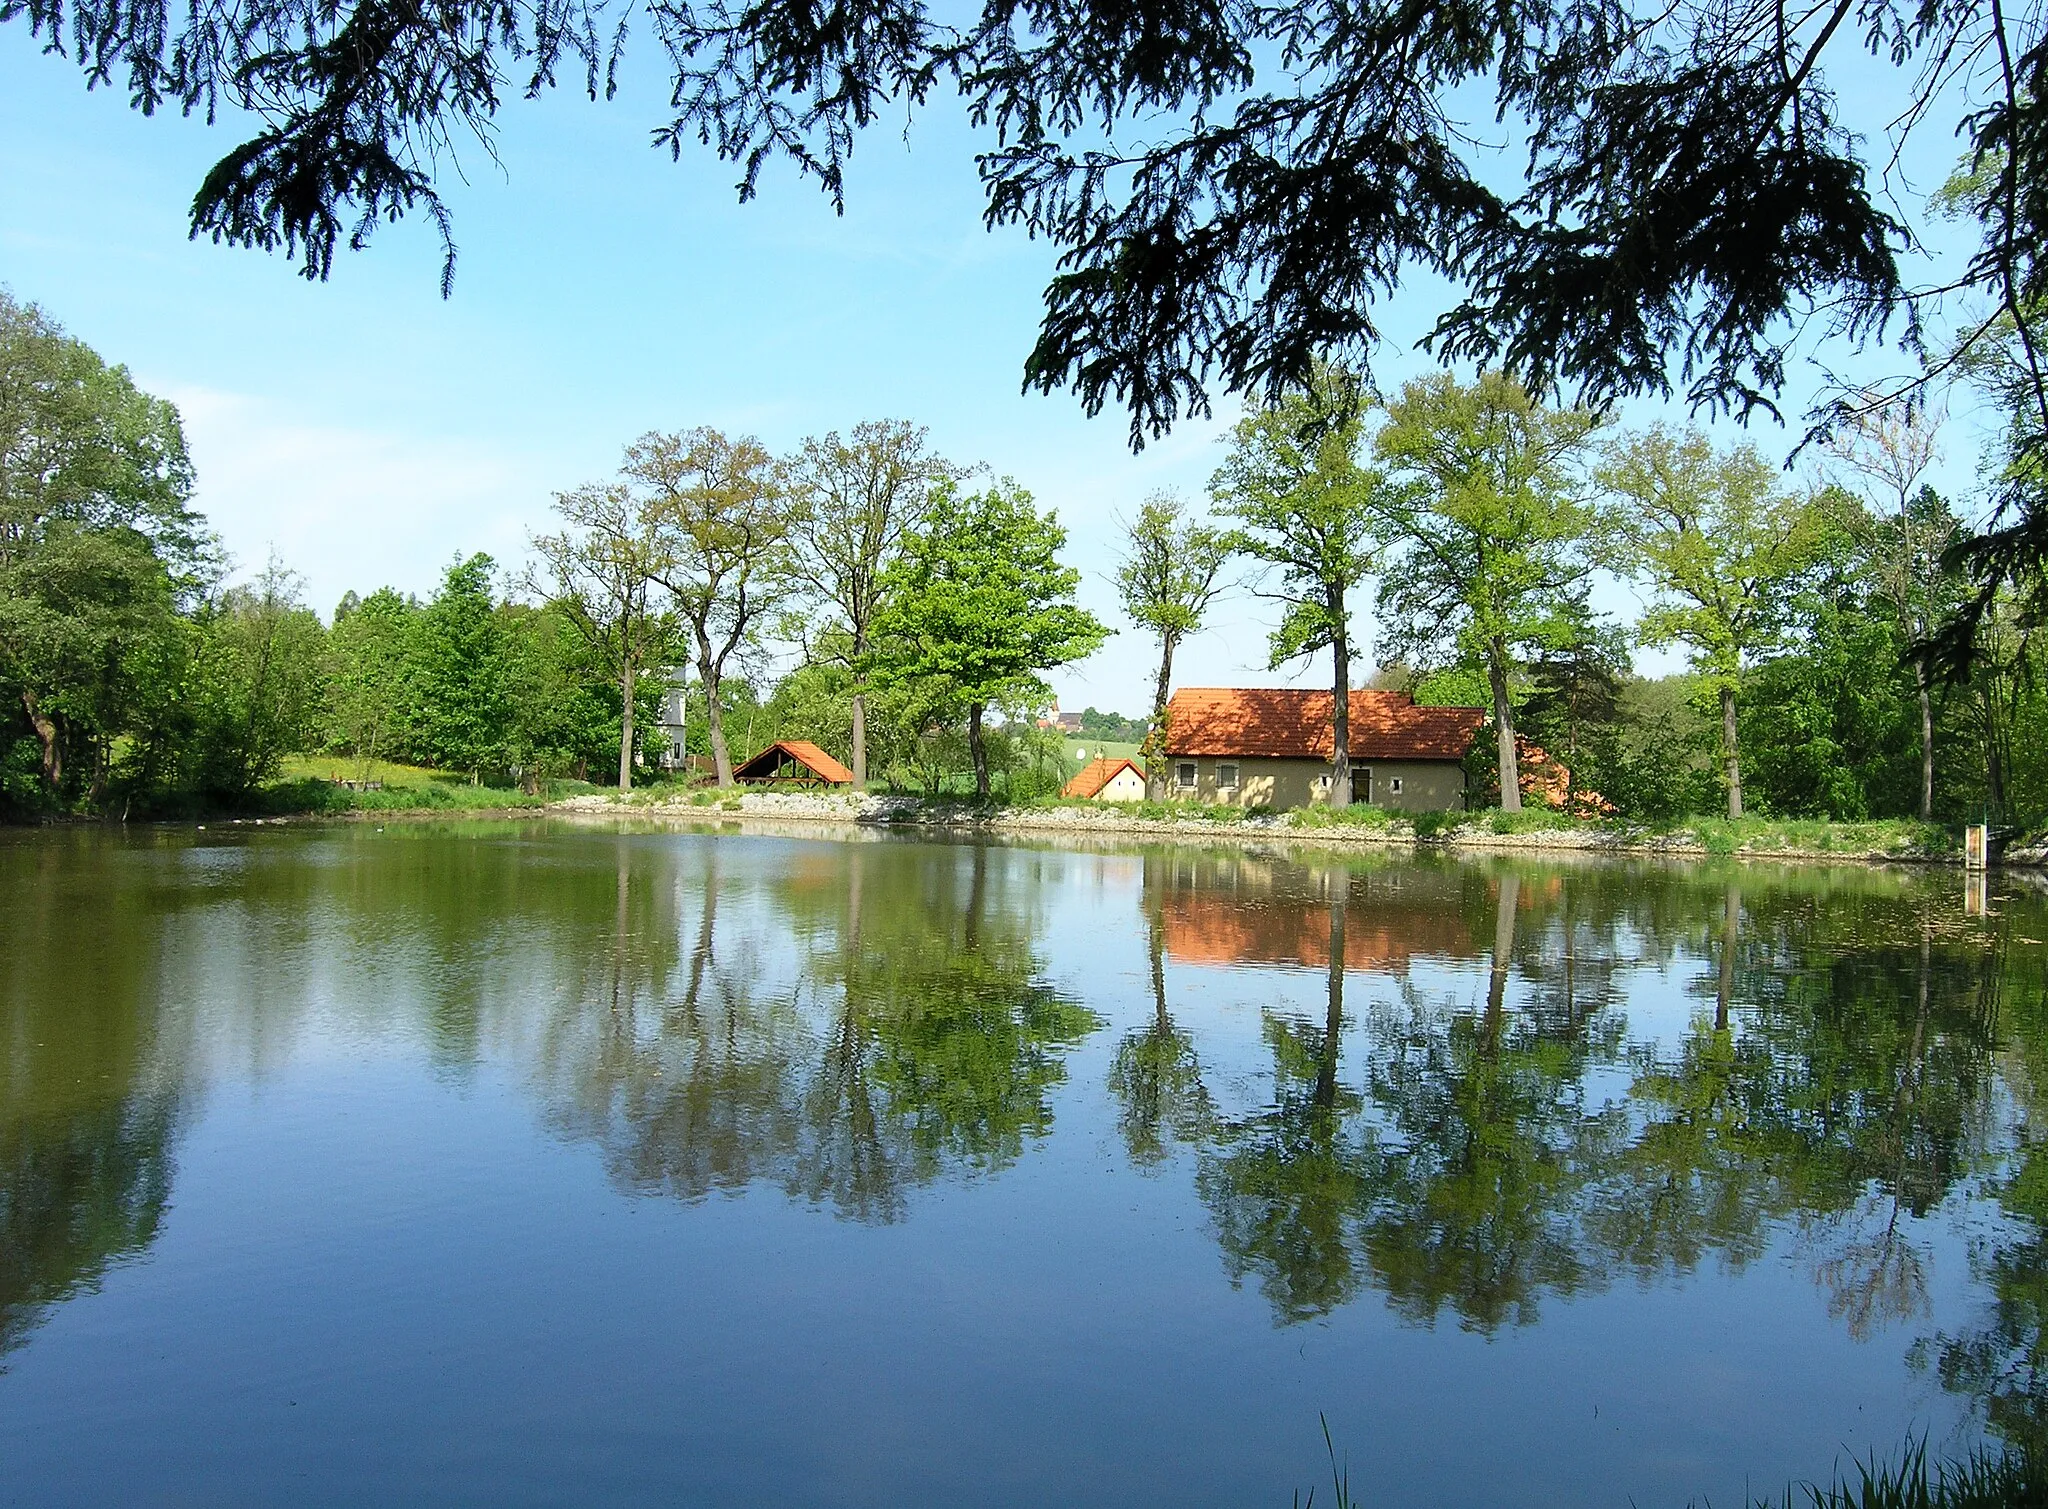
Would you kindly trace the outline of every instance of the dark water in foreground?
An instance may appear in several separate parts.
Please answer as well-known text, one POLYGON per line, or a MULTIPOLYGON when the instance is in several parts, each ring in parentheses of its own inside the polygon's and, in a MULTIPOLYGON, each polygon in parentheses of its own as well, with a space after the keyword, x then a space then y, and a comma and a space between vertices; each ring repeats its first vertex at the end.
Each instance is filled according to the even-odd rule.
POLYGON ((1280 1504, 1326 1477, 1319 1412, 1374 1504, 1725 1504, 1923 1430, 1936 1450, 2043 1433, 2042 1308, 2048 1301, 2048 904, 1993 882, 1989 916, 1969 916, 1954 874, 1443 862, 1167 849, 1066 849, 480 825, 0 835, 0 1503, 1280 1504))

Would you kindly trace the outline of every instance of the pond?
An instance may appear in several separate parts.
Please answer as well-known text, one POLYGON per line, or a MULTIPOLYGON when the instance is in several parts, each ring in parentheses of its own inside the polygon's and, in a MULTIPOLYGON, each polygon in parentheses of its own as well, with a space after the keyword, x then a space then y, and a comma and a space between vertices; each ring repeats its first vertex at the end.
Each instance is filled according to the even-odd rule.
POLYGON ((2048 900, 2017 878, 1970 906, 1955 872, 1444 860, 1289 849, 1002 844, 485 822, 0 834, 0 1502, 1281 1505, 1330 1479, 1321 1421, 1367 1503, 1728 1505, 1924 1433, 1935 1452, 2048 1435, 2048 1377, 2036 1377, 2048 1289, 2048 900))

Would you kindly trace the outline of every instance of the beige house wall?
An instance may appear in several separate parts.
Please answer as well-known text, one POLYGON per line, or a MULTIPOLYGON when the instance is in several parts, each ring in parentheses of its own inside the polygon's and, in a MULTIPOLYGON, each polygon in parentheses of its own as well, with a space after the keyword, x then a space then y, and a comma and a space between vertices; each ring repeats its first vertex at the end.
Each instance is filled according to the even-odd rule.
POLYGON ((1144 779, 1128 766, 1122 769, 1106 783, 1095 799, 1100 801, 1119 802, 1139 802, 1145 799, 1146 792, 1144 779))
MULTIPOLYGON (((1207 756, 1171 756, 1167 768, 1168 798, 1285 811, 1328 799, 1327 781, 1333 769, 1328 762, 1305 759, 1232 759, 1207 756), (1227 787, 1220 780, 1220 766, 1237 766, 1237 785, 1227 787), (1195 766, 1194 786, 1182 785, 1183 766, 1195 766)), ((1462 810, 1466 794, 1462 763, 1453 761, 1393 761, 1367 760, 1353 763, 1354 800, 1398 812, 1462 810)))

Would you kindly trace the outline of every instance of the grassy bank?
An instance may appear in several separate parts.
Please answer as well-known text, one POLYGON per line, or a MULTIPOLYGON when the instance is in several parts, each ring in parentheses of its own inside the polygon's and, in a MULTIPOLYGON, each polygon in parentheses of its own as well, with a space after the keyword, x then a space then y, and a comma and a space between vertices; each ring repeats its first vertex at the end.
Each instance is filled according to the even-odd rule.
MULTIPOLYGON (((1701 816, 1658 825, 1584 818, 1545 809, 1399 814, 1374 806, 1308 808, 1285 813, 1188 802, 1109 804, 1053 797, 1018 803, 877 793, 866 818, 904 825, 1156 829, 1168 832, 1253 830, 1268 837, 1286 833, 1396 844, 1416 842, 1454 847, 1521 847, 1870 860, 1954 860, 1961 852, 1960 828, 1906 819, 1856 821, 1756 816, 1735 820, 1701 816)), ((288 761, 283 777, 243 810, 251 815, 339 815, 357 812, 443 812, 542 808, 580 795, 602 809, 616 800, 609 788, 568 781, 547 781, 539 792, 472 784, 462 775, 385 762, 370 768, 339 758, 303 757, 288 761)), ((772 794, 661 781, 635 789, 619 806, 645 812, 743 813, 802 818, 772 794)), ((830 809, 809 815, 844 822, 854 814, 843 795, 830 795, 830 809)))
POLYGON ((385 761, 365 763, 340 757, 303 756, 286 759, 279 779, 260 789, 242 810, 251 815, 343 815, 356 812, 447 812, 542 808, 555 801, 598 789, 585 782, 545 781, 537 792, 471 782, 467 776, 385 761))
MULTIPOLYGON (((2048 1509, 2048 1463, 2031 1453, 1979 1447, 1964 1457, 1929 1461, 1923 1440, 1911 1441, 1895 1460, 1868 1459, 1845 1471, 1838 1467, 1828 1483, 1789 1483, 1781 1496, 1749 1499, 1747 1509, 2048 1509)), ((1362 1509, 1366 1501, 1351 1488, 1348 1466, 1340 1461, 1325 1423, 1324 1438, 1330 1461, 1331 1509, 1362 1509)), ((1313 1489, 1305 1498, 1298 1490, 1294 1497, 1295 1509, 1307 1509, 1318 1501, 1313 1489)), ((1705 1509, 1696 1500, 1693 1509, 1705 1509)))

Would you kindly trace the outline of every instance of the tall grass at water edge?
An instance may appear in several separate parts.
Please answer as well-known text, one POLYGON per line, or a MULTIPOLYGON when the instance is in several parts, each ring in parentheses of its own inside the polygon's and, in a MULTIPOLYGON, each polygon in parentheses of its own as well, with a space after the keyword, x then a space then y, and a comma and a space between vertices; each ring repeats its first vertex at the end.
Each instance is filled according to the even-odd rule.
MULTIPOLYGON (((1838 1469, 1830 1483, 1789 1483, 1781 1496, 1751 1499, 1747 1509, 2048 1509, 2048 1461, 2031 1453, 1982 1447, 1959 1459, 1929 1460, 1923 1439, 1909 1441, 1896 1460, 1869 1459, 1855 1464, 1852 1472, 1838 1469)), ((1331 1509, 1363 1509, 1368 1501, 1352 1491, 1347 1462, 1340 1462, 1325 1419, 1323 1432, 1330 1465, 1331 1509)), ((1312 1488, 1305 1498, 1297 1489, 1293 1502, 1296 1509, 1313 1509, 1317 1493, 1312 1488)))

